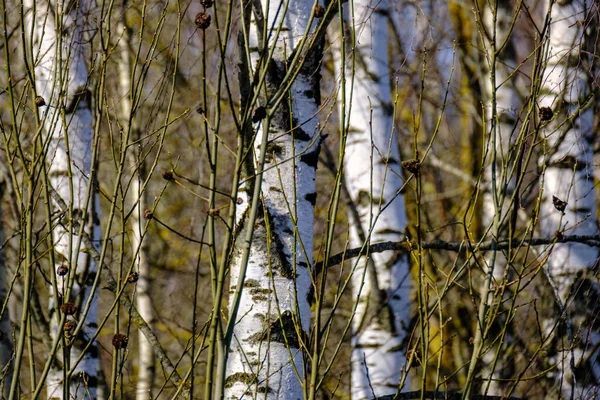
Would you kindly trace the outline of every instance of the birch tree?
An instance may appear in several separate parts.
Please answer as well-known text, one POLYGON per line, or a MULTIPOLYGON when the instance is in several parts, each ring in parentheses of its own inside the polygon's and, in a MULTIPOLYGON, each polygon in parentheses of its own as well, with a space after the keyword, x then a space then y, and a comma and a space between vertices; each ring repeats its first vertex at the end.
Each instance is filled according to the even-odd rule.
MULTIPOLYGON (((337 53, 347 59, 336 61, 343 75, 338 96, 340 111, 348 134, 344 159, 344 178, 352 201, 349 207, 350 247, 360 247, 373 243, 404 240, 407 221, 403 196, 400 192, 403 182, 398 144, 393 118, 394 105, 391 94, 388 52, 388 1, 356 0, 346 5, 344 20, 346 35, 337 45, 347 51, 337 53)), ((402 381, 404 387, 408 387, 405 339, 410 315, 410 297, 411 277, 407 254, 398 254, 394 250, 360 257, 352 273, 353 293, 358 302, 353 318, 351 395, 353 399, 362 399, 396 393, 402 381)))
MULTIPOLYGON (((520 156, 525 141, 519 137, 520 132, 518 124, 521 110, 521 100, 515 85, 515 75, 518 66, 514 34, 514 28, 521 5, 515 5, 510 1, 476 2, 480 19, 479 33, 484 53, 480 81, 485 110, 484 132, 486 136, 485 157, 485 188, 483 192, 483 205, 482 220, 484 228, 495 240, 515 234, 518 207, 515 203, 518 198, 515 194, 517 184, 522 167, 520 156)), ((510 250, 494 251, 486 256, 484 271, 485 275, 481 286, 482 300, 480 311, 490 308, 497 311, 479 315, 481 317, 487 314, 489 321, 481 320, 477 324, 479 328, 495 326, 499 327, 505 323, 500 312, 506 281, 511 263, 515 262, 514 254, 510 250)), ((488 379, 484 387, 484 394, 500 394, 499 384, 491 380, 499 374, 509 375, 508 365, 496 372, 499 352, 493 347, 484 352, 485 345, 494 342, 502 344, 504 340, 491 336, 490 332, 504 332, 504 329, 490 329, 486 328, 477 331, 475 339, 473 356, 471 360, 471 370, 476 371, 477 359, 482 358, 488 379)))
MULTIPOLYGON (((83 355, 83 349, 95 332, 97 324, 97 294, 91 289, 97 273, 97 269, 82 241, 82 229, 97 238, 99 234, 99 219, 94 187, 95 174, 92 167, 93 141, 93 120, 90 108, 90 86, 86 63, 89 27, 88 22, 90 8, 87 1, 67 3, 33 2, 25 0, 31 34, 31 49, 35 75, 36 104, 40 109, 47 149, 46 153, 50 191, 55 191, 68 205, 68 213, 55 213, 53 231, 55 270, 52 280, 50 312, 52 340, 61 343, 51 366, 46 383, 48 399, 99 398, 97 390, 99 369, 98 346, 93 342, 83 355)), ((15 372, 15 381, 19 380, 19 371, 15 372)))
MULTIPOLYGON (((148 255, 148 245, 144 238, 146 231, 143 222, 147 204, 144 184, 146 177, 146 163, 140 144, 127 154, 127 161, 133 176, 129 188, 129 200, 131 208, 131 247, 136 267, 133 277, 137 280, 136 289, 136 306, 143 319, 151 326, 154 316, 150 294, 150 265, 148 255)), ((130 132, 124 137, 130 137, 132 142, 139 142, 141 138, 137 115, 132 108, 132 98, 135 92, 131 77, 133 73, 131 58, 133 43, 132 29, 128 27, 126 18, 127 2, 123 1, 123 13, 119 25, 122 35, 118 43, 120 51, 119 74, 119 80, 122 97, 120 102, 121 108, 121 130, 130 132)), ((152 398, 155 368, 155 359, 153 350, 150 344, 140 331, 138 335, 139 343, 138 349, 139 357, 136 396, 136 400, 144 400, 152 398)))
MULTIPOLYGON (((597 32, 597 10, 584 0, 549 2, 544 5, 550 19, 547 47, 547 62, 542 81, 542 95, 539 101, 539 117, 543 125, 544 154, 540 159, 543 180, 542 196, 539 215, 539 228, 542 235, 560 237, 564 235, 598 235, 591 141, 594 129, 592 104, 595 99, 590 88, 593 56, 590 47, 594 41, 592 34, 597 32)), ((600 334, 596 320, 598 311, 598 284, 593 268, 598 262, 598 249, 579 243, 551 245, 547 253, 547 267, 548 280, 555 294, 558 312, 557 318, 547 325, 548 332, 559 335, 558 353, 556 357, 557 369, 553 375, 560 390, 565 398, 596 398, 600 379, 600 364, 598 358, 600 334), (559 332, 567 332, 563 337, 559 332)))
POLYGON ((313 243, 313 215, 316 196, 315 175, 320 143, 318 117, 320 97, 320 75, 319 71, 321 46, 314 33, 319 20, 313 11, 314 1, 281 1, 245 2, 243 17, 242 37, 240 41, 242 48, 240 77, 243 106, 256 124, 254 143, 253 173, 240 187, 237 200, 236 236, 231 264, 230 319, 225 334, 225 345, 220 364, 227 362, 224 378, 225 398, 236 399, 249 395, 273 399, 304 399, 306 366, 302 362, 307 346, 310 313, 307 295, 310 286, 313 243))

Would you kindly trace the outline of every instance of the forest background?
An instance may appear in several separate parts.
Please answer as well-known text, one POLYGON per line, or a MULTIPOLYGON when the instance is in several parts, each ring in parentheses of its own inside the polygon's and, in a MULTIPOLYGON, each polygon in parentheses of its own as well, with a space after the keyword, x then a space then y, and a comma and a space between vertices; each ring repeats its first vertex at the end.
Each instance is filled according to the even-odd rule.
POLYGON ((398 0, 365 2, 153 1, 41 2, 2 0, 1 151, 2 228, 0 353, 4 396, 8 398, 241 398, 368 398, 399 393, 397 398, 432 398, 511 395, 520 398, 597 398, 600 388, 597 249, 598 245, 596 169, 598 112, 596 59, 599 10, 597 1, 398 0), (381 343, 365 334, 371 329, 391 335, 381 343), (265 282, 243 270, 257 264, 265 282), (266 303, 271 316, 250 317, 266 303), (253 329, 254 340, 241 340, 241 329, 253 329), (383 379, 377 371, 394 370, 383 379), (366 150, 352 147, 366 140, 366 150))

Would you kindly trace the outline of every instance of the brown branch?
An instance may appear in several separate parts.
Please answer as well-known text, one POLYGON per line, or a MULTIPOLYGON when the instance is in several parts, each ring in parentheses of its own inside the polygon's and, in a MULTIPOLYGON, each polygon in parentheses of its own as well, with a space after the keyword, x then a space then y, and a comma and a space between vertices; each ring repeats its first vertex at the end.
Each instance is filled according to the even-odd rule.
MULTIPOLYGON (((326 263, 322 261, 315 264, 315 271, 320 272, 325 264, 328 267, 336 265, 343 261, 367 254, 378 253, 391 250, 401 252, 409 252, 418 249, 417 241, 406 241, 402 242, 382 242, 359 248, 348 249, 332 256, 328 259, 326 263)), ((549 245, 557 243, 578 243, 585 244, 591 247, 600 247, 600 235, 573 235, 567 236, 562 234, 555 237, 549 238, 534 238, 529 240, 509 239, 503 238, 496 242, 496 250, 502 250, 524 246, 532 246, 549 245)), ((458 242, 448 242, 441 240, 435 240, 428 242, 422 242, 422 248, 428 250, 442 250, 464 254, 468 251, 474 252, 476 251, 483 252, 492 250, 494 242, 490 240, 478 243, 458 242)))

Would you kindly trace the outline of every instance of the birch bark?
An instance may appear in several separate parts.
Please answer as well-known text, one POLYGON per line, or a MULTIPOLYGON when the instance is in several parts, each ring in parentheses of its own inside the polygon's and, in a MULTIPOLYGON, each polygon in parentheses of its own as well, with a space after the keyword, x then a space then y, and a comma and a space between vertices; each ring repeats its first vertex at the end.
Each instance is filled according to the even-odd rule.
MULTIPOLYGON (((347 49, 345 75, 346 111, 347 140, 344 158, 344 177, 352 202, 349 213, 351 247, 360 247, 367 243, 404 240, 407 221, 403 196, 400 192, 403 183, 398 142, 394 126, 388 54, 388 6, 385 0, 356 0, 346 7, 345 22, 354 34, 354 42, 347 40, 347 49)), ((358 302, 353 321, 351 394, 353 399, 364 399, 396 393, 406 368, 406 347, 403 342, 406 336, 410 317, 410 291, 411 281, 409 260, 406 254, 389 251, 359 258, 352 276, 353 292, 358 302)), ((409 380, 404 380, 404 387, 409 387, 409 380)))
MULTIPOLYGON (((231 267, 231 294, 230 317, 235 322, 225 377, 225 398, 232 399, 258 395, 266 399, 304 399, 303 383, 305 371, 303 356, 307 345, 310 311, 307 296, 311 282, 309 267, 312 262, 314 206, 316 200, 315 177, 320 146, 318 123, 321 46, 319 44, 307 57, 287 96, 277 108, 255 108, 254 112, 257 128, 254 146, 256 179, 251 176, 251 184, 241 186, 238 198, 238 232, 231 267), (251 204, 258 201, 258 213, 253 225, 251 204), (250 248, 248 261, 244 263, 245 245, 250 248), (260 115, 265 110, 269 116, 261 120, 260 115), (242 295, 236 304, 238 291, 242 295)), ((285 83, 284 78, 294 54, 307 44, 301 40, 317 23, 312 17, 314 2, 310 0, 286 1, 253 1, 252 22, 247 42, 252 62, 251 81, 258 82, 259 75, 266 71, 265 83, 268 100, 285 83)))
MULTIPOLYGON (((542 96, 539 101, 540 118, 544 124, 544 154, 540 160, 543 176, 543 195, 540 207, 539 228, 542 235, 551 237, 558 234, 581 235, 598 235, 593 173, 592 146, 590 142, 593 135, 593 110, 589 76, 592 52, 586 52, 586 46, 590 45, 588 33, 596 30, 595 19, 590 18, 592 11, 585 0, 545 2, 545 11, 551 13, 547 64, 543 75, 542 96)), ((583 244, 557 244, 548 250, 547 271, 560 303, 561 312, 559 318, 565 322, 549 321, 549 330, 554 330, 559 323, 565 325, 566 335, 559 338, 557 360, 558 366, 554 377, 565 398, 594 398, 599 395, 600 367, 598 356, 600 341, 600 331, 595 320, 598 310, 599 286, 592 268, 596 266, 599 254, 597 249, 583 244)))
MULTIPOLYGON (((493 238, 505 237, 514 233, 518 206, 514 206, 514 196, 520 168, 517 146, 519 130, 518 124, 521 107, 521 100, 512 75, 517 67, 516 52, 513 27, 518 11, 511 1, 480 1, 483 33, 481 32, 485 51, 483 73, 481 79, 481 92, 483 96, 486 114, 485 122, 487 138, 486 154, 487 164, 484 172, 486 185, 483 195, 483 212, 482 216, 484 227, 493 238)), ((494 251, 485 258, 487 270, 481 289, 486 307, 501 308, 502 296, 506 291, 505 280, 511 262, 510 251, 494 251), (495 299, 490 293, 500 294, 495 299)), ((483 394, 501 394, 501 386, 495 378, 508 378, 510 374, 510 366, 505 364, 498 368, 498 350, 496 345, 476 357, 481 357, 483 363, 481 376, 488 381, 484 385, 483 394)), ((493 312, 488 314, 489 321, 480 321, 478 325, 491 327, 475 344, 475 351, 482 351, 487 343, 499 341, 494 332, 501 332, 506 321, 502 316, 504 312, 493 312)))
MULTIPOLYGON (((129 151, 127 159, 131 171, 133 175, 131 179, 129 199, 132 208, 131 217, 131 247, 137 269, 138 277, 136 285, 136 308, 151 329, 154 319, 154 314, 150 292, 150 264, 148 258, 148 247, 144 239, 145 229, 143 221, 143 215, 146 208, 146 194, 142 187, 145 179, 145 160, 141 158, 140 146, 136 146, 133 151, 129 151)), ((132 109, 132 85, 131 78, 132 72, 131 57, 132 33, 126 22, 127 3, 123 2, 123 17, 118 26, 122 30, 123 35, 119 42, 121 57, 119 64, 119 79, 122 97, 121 102, 122 124, 123 130, 130 130, 130 134, 124 137, 131 137, 133 142, 137 142, 140 138, 140 131, 132 109)), ((151 399, 155 373, 155 359, 154 352, 150 344, 142 332, 138 332, 138 354, 136 400, 143 400, 151 399)))
POLYGON ((34 3, 30 0, 25 0, 24 4, 28 11, 28 21, 32 34, 31 40, 33 53, 36 92, 45 105, 41 106, 47 149, 48 175, 52 186, 70 207, 68 213, 57 214, 53 234, 56 263, 55 269, 57 285, 51 289, 53 299, 50 304, 51 336, 64 335, 63 343, 47 377, 47 396, 52 399, 88 398, 96 399, 100 364, 97 344, 93 344, 76 367, 71 377, 67 374, 97 328, 97 293, 92 293, 89 284, 95 279, 97 268, 82 243, 81 236, 70 221, 77 221, 96 238, 100 237, 97 203, 94 195, 92 165, 93 121, 90 105, 89 77, 85 62, 87 41, 86 37, 87 21, 89 17, 89 4, 85 0, 67 3, 42 1, 34 3), (86 315, 79 312, 89 300, 91 305, 86 315), (75 331, 78 321, 83 321, 82 329, 75 331), (66 322, 60 327, 61 318, 66 322))

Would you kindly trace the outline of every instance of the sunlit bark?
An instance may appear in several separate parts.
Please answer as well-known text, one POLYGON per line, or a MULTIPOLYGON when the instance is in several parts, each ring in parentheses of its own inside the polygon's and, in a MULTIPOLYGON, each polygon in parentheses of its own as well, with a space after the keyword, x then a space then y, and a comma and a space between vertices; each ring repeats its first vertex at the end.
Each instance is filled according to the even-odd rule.
POLYGON ((58 293, 52 290, 52 300, 50 306, 51 336, 64 335, 64 341, 58 352, 47 379, 47 398, 59 399, 82 398, 97 398, 99 363, 98 348, 95 343, 88 349, 70 377, 65 373, 72 368, 97 327, 97 293, 91 293, 90 288, 98 269, 86 250, 78 233, 81 226, 95 237, 99 237, 99 223, 93 185, 90 175, 92 164, 93 121, 90 105, 89 77, 85 61, 86 53, 89 11, 89 4, 85 0, 70 3, 36 2, 34 15, 33 1, 25 0, 33 35, 31 39, 37 96, 36 102, 42 112, 45 140, 48 144, 47 153, 49 183, 69 206, 69 213, 56 213, 53 230, 53 236, 56 264, 55 269, 58 293), (88 313, 82 316, 81 311, 89 300, 91 301, 88 313), (79 321, 83 321, 82 329, 73 336, 74 329, 79 321), (67 329, 58 325, 64 313, 67 329), (59 302, 56 308, 54 300, 59 302))
MULTIPOLYGON (((391 94, 388 52, 388 19, 387 1, 361 0, 347 5, 345 16, 346 32, 345 90, 346 100, 344 109, 348 135, 344 160, 344 177, 353 204, 349 207, 350 233, 350 247, 360 247, 366 243, 404 240, 407 221, 403 195, 400 191, 403 183, 398 144, 393 119, 394 107, 391 94)), ((406 338, 410 313, 410 292, 411 280, 407 255, 389 251, 360 258, 353 272, 353 293, 359 301, 353 318, 351 395, 353 399, 363 399, 396 393, 406 368, 406 338)), ((403 387, 408 387, 409 383, 406 379, 403 387)), ((338 58, 337 63, 339 69, 341 62, 338 58)), ((337 97, 343 96, 341 89, 337 97)))
MULTIPOLYGON (((238 202, 238 233, 232 263, 230 292, 234 301, 242 273, 242 294, 235 315, 235 324, 225 378, 225 398, 232 399, 255 395, 268 399, 304 399, 303 384, 304 377, 303 354, 307 345, 310 312, 307 296, 311 282, 309 266, 312 262, 313 240, 313 216, 316 197, 315 175, 319 149, 318 126, 320 51, 309 52, 303 67, 289 90, 289 96, 275 109, 254 107, 254 119, 258 127, 255 140, 255 173, 263 172, 262 179, 252 183, 260 186, 260 199, 253 199, 253 186, 246 184, 240 190, 238 202), (250 208, 253 201, 259 201, 257 221, 249 227, 250 208), (243 273, 243 253, 246 245, 251 247, 246 269, 243 273), (246 242, 248 230, 253 230, 252 244, 246 242), (261 160, 263 151, 267 154, 262 165, 261 160), (264 111, 269 114, 265 119, 264 111)), ((253 2, 253 19, 249 37, 250 57, 252 61, 251 76, 260 75, 266 67, 266 91, 270 97, 280 87, 294 52, 300 50, 301 40, 308 29, 314 4, 312 0, 295 1, 273 1, 253 2), (271 60, 266 59, 272 49, 274 54, 271 60)), ((260 98, 260 107, 264 107, 264 98, 260 98)))
MULTIPOLYGON (((586 8, 588 3, 582 0, 552 2, 547 63, 543 77, 539 114, 543 124, 544 154, 540 161, 543 173, 543 196, 541 202, 539 223, 541 234, 545 236, 562 235, 594 235, 598 233, 593 173, 592 146, 590 142, 593 132, 593 112, 589 73, 593 53, 588 53, 586 47, 591 44, 587 35, 596 31, 596 21, 592 14, 598 11, 586 8)), ((558 367, 553 375, 565 398, 594 398, 593 391, 597 393, 600 376, 600 364, 598 360, 600 333, 596 320, 598 309, 598 285, 592 268, 597 264, 598 256, 597 248, 574 243, 570 244, 556 244, 548 250, 547 269, 558 299, 560 312, 556 319, 547 324, 548 329, 558 329, 561 334, 557 357, 558 367)))

